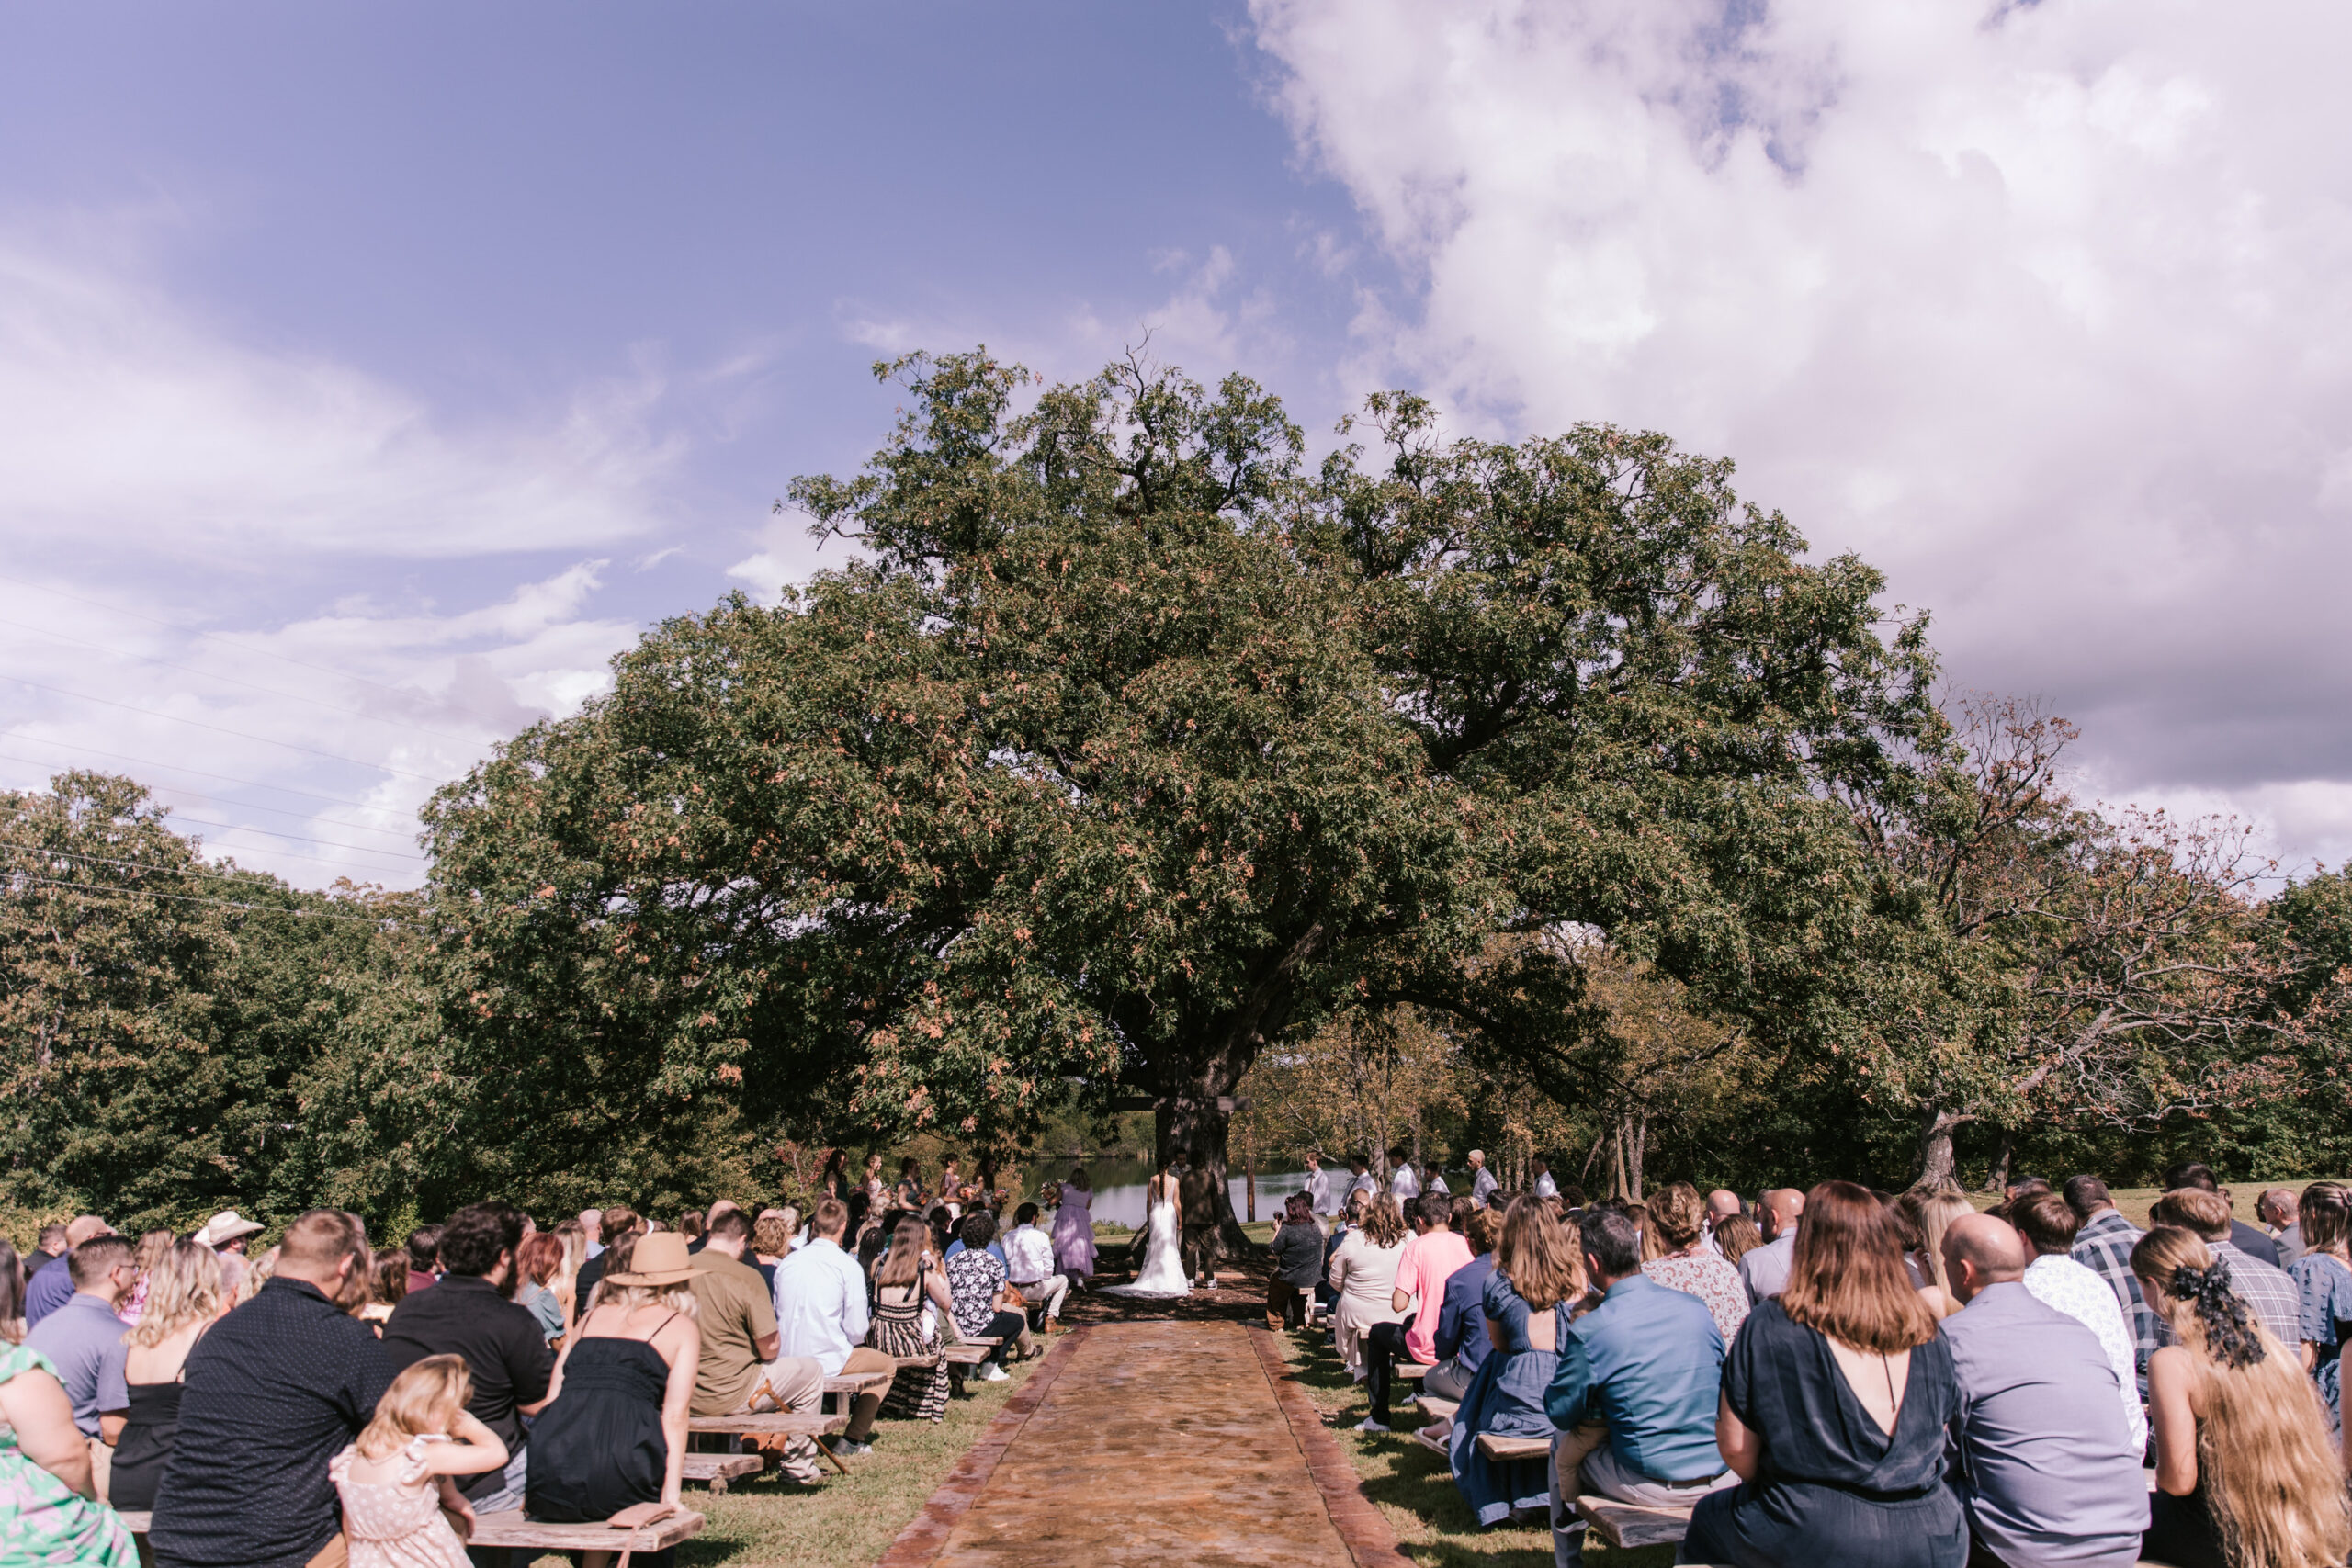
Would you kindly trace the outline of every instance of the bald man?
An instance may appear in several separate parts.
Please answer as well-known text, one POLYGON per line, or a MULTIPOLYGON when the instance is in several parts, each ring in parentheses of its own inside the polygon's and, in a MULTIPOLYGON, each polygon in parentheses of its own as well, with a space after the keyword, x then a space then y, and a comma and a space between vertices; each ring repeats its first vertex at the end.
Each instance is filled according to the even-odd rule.
POLYGON ((2035 1298, 2022 1281, 2030 1258, 2027 1243, 2010 1224, 1988 1215, 1968 1214, 1954 1220, 1944 1235, 1942 1253, 1953 1292, 1967 1307, 1942 1324, 1962 1393, 1951 1427, 1958 1451, 1955 1482, 1979 1548, 1998 1562, 2129 1568, 2137 1562, 2148 1509, 2141 1456, 2127 1428, 2117 1371, 2098 1336, 2077 1320, 2035 1298))
POLYGON ((1722 1220, 1742 1213, 1745 1205, 1736 1194, 1726 1190, 1714 1190, 1707 1195, 1703 1222, 1704 1244, 1708 1251, 1718 1257, 1722 1255, 1714 1238, 1713 1229, 1722 1220))
POLYGON ((1767 1243, 1742 1257, 1738 1268, 1752 1307, 1782 1292, 1792 1270, 1794 1241, 1804 1205, 1804 1193, 1794 1188, 1766 1190, 1760 1201, 1759 1220, 1767 1243))

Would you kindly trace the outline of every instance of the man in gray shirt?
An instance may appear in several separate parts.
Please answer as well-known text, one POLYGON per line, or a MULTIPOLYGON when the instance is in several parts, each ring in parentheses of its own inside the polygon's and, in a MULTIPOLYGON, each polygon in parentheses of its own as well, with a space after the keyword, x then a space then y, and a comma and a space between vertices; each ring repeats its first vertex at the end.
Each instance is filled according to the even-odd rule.
POLYGON ((1738 1269, 1752 1306, 1782 1293, 1792 1270, 1794 1242, 1804 1205, 1804 1192, 1794 1189, 1777 1189, 1763 1193, 1759 1205, 1759 1221, 1767 1244, 1752 1250, 1740 1259, 1738 1269))
POLYGON ((1941 1248, 1952 1291, 1966 1308, 1942 1323, 1962 1393, 1948 1434, 1955 1460, 1954 1479, 1978 1546, 2009 1568, 2130 1568, 2137 1562, 2149 1515, 2145 1473, 2125 1429, 2117 1371, 2096 1334, 2077 1320, 2039 1301, 2022 1284, 2026 1247, 2011 1226, 1987 1214, 1957 1218, 1945 1234, 1941 1248))

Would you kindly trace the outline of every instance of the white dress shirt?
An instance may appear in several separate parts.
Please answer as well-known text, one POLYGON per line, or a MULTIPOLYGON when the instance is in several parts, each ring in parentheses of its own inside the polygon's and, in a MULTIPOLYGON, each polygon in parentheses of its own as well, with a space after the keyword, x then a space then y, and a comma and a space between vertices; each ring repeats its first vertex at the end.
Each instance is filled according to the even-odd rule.
POLYGON ((1338 1213, 1340 1208, 1333 1174, 1329 1170, 1318 1167, 1306 1174, 1303 1190, 1309 1200, 1312 1213, 1325 1215, 1338 1213))
POLYGON ((1409 1201, 1420 1195, 1421 1185, 1410 1163, 1401 1163, 1393 1173, 1390 1183, 1390 1194, 1401 1202, 1409 1201))
POLYGON ((1550 1172, 1547 1170, 1536 1177, 1532 1190, 1535 1196, 1545 1198, 1556 1196, 1558 1192, 1557 1184, 1550 1172))
POLYGON ((2147 1417, 2138 1397, 2133 1341, 2113 1291, 2098 1272, 2066 1256, 2052 1255, 2037 1258, 2026 1269, 2022 1280, 2029 1292, 2043 1303, 2081 1322, 2093 1331, 2119 1377, 2126 1419, 2134 1452, 2144 1451, 2148 1437, 2147 1417))
POLYGON ((1057 1272, 1055 1251, 1051 1237, 1035 1224, 1015 1227, 1003 1239, 1009 1279, 1013 1284, 1035 1284, 1050 1278, 1057 1272))
POLYGON ((865 1276, 857 1262, 830 1238, 820 1237, 789 1253, 775 1268, 775 1310, 780 1334, 779 1356, 814 1358, 829 1377, 840 1373, 852 1349, 863 1342, 870 1324, 865 1276))

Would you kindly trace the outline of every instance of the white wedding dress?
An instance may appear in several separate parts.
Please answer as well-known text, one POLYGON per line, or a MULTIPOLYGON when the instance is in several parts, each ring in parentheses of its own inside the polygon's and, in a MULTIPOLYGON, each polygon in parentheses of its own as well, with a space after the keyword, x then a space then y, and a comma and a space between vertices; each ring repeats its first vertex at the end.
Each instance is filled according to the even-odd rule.
POLYGON ((1106 1288, 1103 1293, 1164 1297, 1188 1296, 1191 1290, 1182 1263, 1176 1205, 1163 1198, 1151 1202, 1147 1221, 1148 1237, 1145 1265, 1132 1284, 1106 1288))

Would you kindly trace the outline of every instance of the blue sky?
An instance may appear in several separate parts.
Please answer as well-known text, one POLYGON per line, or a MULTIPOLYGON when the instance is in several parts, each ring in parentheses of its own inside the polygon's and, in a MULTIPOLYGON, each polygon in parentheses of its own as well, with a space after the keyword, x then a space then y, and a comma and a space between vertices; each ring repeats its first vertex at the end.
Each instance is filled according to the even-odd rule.
POLYGON ((1081 376, 1136 340, 1206 378, 1238 367, 1265 380, 1318 434, 1366 389, 1411 384, 1437 395, 1455 429, 1508 436, 1589 418, 1657 427, 1738 460, 1749 493, 1889 570, 1895 600, 1931 607, 1957 682, 2041 694, 2085 724, 2085 793, 2250 815, 2290 860, 2352 850, 2352 650, 2335 601, 2352 547, 2352 161, 2321 117, 2326 61, 2352 34, 2341 7, 2288 3, 2258 28, 2187 4, 1872 6, 1860 0, 1252 0, 1204 5, 45 5, 0 0, 0 786, 124 755, 221 850, 311 884, 345 872, 413 881, 415 803, 521 721, 576 706, 643 625, 741 586, 764 593, 817 565, 797 522, 767 512, 794 474, 854 467, 885 429, 894 399, 865 374, 878 355, 983 342, 1055 376, 1081 376))

